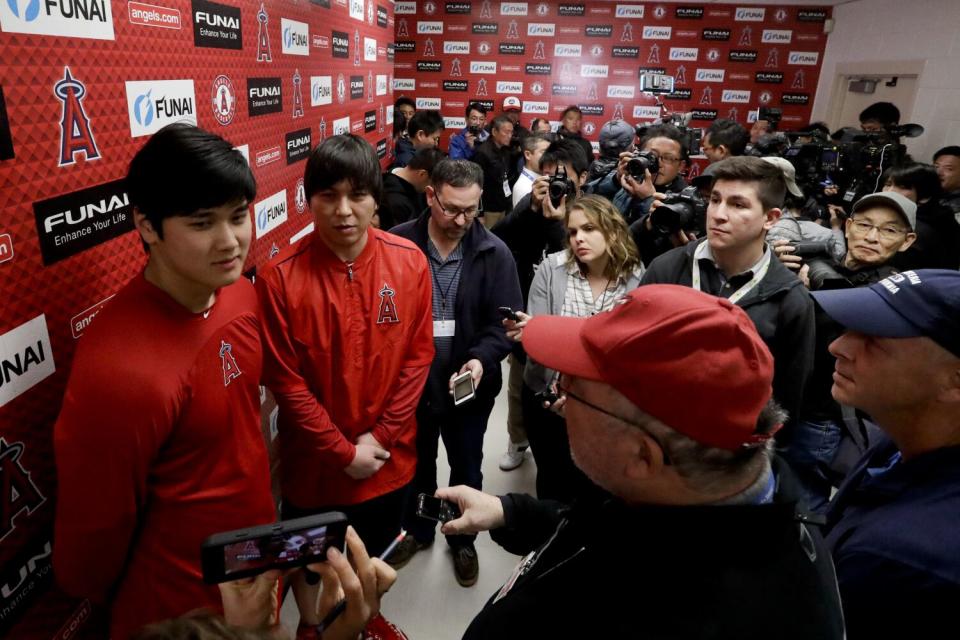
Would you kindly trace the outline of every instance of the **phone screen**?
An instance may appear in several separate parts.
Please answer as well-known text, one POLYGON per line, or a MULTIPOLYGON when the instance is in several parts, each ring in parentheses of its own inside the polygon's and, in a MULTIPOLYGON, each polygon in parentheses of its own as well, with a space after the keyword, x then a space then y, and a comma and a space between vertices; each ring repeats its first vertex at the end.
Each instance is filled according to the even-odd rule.
POLYGON ((239 572, 245 572, 258 569, 262 570, 294 564, 304 564, 307 559, 319 561, 325 560, 327 550, 333 543, 342 546, 342 539, 334 540, 341 536, 330 536, 326 525, 307 529, 282 532, 254 539, 228 544, 223 547, 224 575, 230 576, 239 572))
POLYGON ((441 522, 445 522, 459 518, 461 514, 455 504, 448 501, 425 494, 419 494, 417 506, 417 515, 424 518, 441 522))
POLYGON ((465 375, 457 378, 454 382, 454 401, 459 402, 468 398, 473 395, 475 390, 472 377, 469 372, 465 375))

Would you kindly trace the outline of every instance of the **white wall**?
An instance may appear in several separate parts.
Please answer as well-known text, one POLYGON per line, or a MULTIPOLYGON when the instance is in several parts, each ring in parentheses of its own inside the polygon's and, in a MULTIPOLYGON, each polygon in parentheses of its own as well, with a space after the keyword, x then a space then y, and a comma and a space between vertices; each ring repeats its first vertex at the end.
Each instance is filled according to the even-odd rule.
POLYGON ((908 68, 919 68, 918 91, 912 109, 901 106, 901 122, 917 122, 926 128, 924 135, 907 143, 910 153, 919 161, 930 162, 934 151, 947 144, 960 144, 960 0, 859 0, 834 7, 835 28, 828 38, 812 116, 814 120, 827 120, 837 70, 861 65, 887 67, 898 73, 908 68))

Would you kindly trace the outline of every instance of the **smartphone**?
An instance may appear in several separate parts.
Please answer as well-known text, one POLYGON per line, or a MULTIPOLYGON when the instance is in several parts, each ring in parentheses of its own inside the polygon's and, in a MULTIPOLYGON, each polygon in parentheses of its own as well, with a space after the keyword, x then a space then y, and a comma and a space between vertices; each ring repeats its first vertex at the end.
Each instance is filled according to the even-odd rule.
POLYGON ((420 493, 417 502, 417 516, 443 523, 459 518, 462 515, 459 509, 454 503, 424 493, 420 493))
POLYGON ((268 570, 302 566, 326 560, 326 552, 332 546, 344 552, 346 530, 348 523, 347 516, 340 512, 327 512, 301 518, 255 527, 219 533, 209 537, 201 546, 201 556, 204 581, 210 585, 260 574, 268 570))
POLYGON ((454 405, 458 405, 473 398, 475 394, 475 387, 471 372, 467 371, 453 379, 453 387, 454 405))
POLYGON ((512 310, 510 307, 502 306, 498 308, 499 313, 506 319, 512 320, 516 322, 520 322, 520 318, 516 311, 512 310))

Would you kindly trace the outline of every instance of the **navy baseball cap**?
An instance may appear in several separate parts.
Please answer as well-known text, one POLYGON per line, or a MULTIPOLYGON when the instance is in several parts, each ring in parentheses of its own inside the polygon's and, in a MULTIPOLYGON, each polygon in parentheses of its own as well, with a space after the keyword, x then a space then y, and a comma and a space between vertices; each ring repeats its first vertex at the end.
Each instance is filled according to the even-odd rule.
POLYGON ((829 316, 846 328, 871 336, 895 338, 927 337, 960 358, 960 271, 933 269, 921 269, 898 273, 868 287, 812 292, 811 294, 829 316))

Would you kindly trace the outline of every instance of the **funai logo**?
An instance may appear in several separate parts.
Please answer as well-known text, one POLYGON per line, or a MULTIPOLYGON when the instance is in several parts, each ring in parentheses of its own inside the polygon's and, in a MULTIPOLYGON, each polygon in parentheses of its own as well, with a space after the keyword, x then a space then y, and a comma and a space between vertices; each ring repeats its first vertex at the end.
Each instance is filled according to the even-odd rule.
POLYGON ((0 29, 5 32, 109 40, 114 40, 112 9, 110 0, 6 0, 0 3, 0 29))
POLYGON ((193 80, 170 80, 166 81, 126 81, 126 90, 131 131, 132 138, 154 133, 168 124, 180 121, 188 122, 195 125, 197 122, 193 80))

